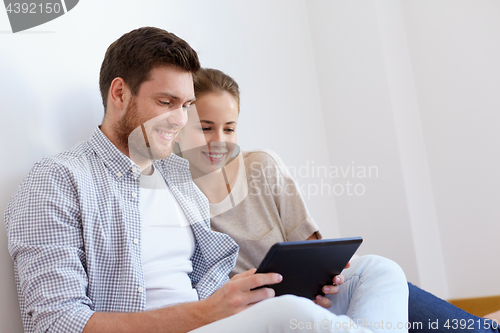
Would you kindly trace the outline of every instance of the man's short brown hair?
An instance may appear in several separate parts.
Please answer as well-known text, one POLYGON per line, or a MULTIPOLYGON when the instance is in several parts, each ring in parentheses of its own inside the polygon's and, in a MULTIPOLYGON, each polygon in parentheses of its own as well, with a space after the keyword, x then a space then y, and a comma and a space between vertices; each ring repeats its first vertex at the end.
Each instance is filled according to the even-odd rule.
POLYGON ((99 81, 101 94, 105 111, 107 107, 107 97, 112 81, 118 77, 122 78, 127 84, 133 95, 137 95, 139 88, 143 82, 147 80, 152 69, 159 66, 166 65, 170 65, 194 74, 200 69, 200 63, 196 52, 191 48, 187 42, 173 34, 161 29, 153 27, 144 27, 132 31, 122 36, 108 47, 101 68, 99 81))

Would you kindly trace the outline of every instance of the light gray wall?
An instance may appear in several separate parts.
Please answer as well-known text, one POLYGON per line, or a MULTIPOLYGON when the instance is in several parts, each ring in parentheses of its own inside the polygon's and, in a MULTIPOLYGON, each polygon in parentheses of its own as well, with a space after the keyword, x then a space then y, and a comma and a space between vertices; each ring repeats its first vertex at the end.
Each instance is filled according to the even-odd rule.
POLYGON ((334 165, 348 165, 354 163, 365 167, 376 166, 378 170, 378 177, 365 178, 355 177, 354 182, 365 184, 366 192, 363 196, 340 196, 336 197, 341 234, 349 235, 362 234, 367 235, 362 253, 376 253, 393 259, 402 266, 409 280, 441 296, 447 296, 445 275, 436 218, 432 200, 432 192, 427 166, 411 69, 401 17, 401 10, 397 1, 389 2, 363 1, 354 3, 337 1, 317 1, 309 3, 309 12, 316 57, 330 158, 334 165), (434 253, 435 260, 429 262, 428 257, 434 253), (433 275, 425 274, 433 270, 433 275))
POLYGON ((500 271, 496 263, 496 240, 500 227, 499 185, 500 181, 498 147, 500 136, 498 129, 500 101, 498 95, 500 84, 499 44, 495 42, 500 38, 500 3, 488 1, 388 1, 368 0, 355 2, 316 0, 307 3, 309 20, 321 95, 330 162, 335 165, 361 164, 379 166, 380 177, 365 180, 367 191, 363 198, 344 196, 335 197, 341 235, 349 235, 365 232, 370 236, 361 251, 379 253, 397 261, 405 270, 408 279, 444 298, 474 297, 500 294, 500 286, 496 284, 500 271), (463 283, 467 276, 477 278, 480 282, 463 283))
POLYGON ((440 231, 450 297, 456 298, 500 295, 500 286, 497 282, 500 275, 500 268, 498 264, 498 236, 500 232, 500 157, 499 153, 500 129, 500 43, 500 3, 495 1, 457 1, 447 0, 425 1, 402 1, 402 9, 419 106, 420 116, 427 155, 440 231))

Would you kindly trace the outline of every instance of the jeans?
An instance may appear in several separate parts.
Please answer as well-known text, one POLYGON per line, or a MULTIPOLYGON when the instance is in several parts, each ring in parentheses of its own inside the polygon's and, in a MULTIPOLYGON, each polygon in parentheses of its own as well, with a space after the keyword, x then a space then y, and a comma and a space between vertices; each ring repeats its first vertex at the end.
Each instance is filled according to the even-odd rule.
POLYGON ((391 260, 373 255, 368 255, 351 260, 351 267, 343 271, 345 281, 341 286, 338 294, 326 296, 331 300, 333 305, 330 309, 325 309, 304 298, 288 295, 273 298, 262 301, 239 313, 194 330, 193 333, 213 333, 236 332, 240 333, 271 332, 367 332, 407 332, 404 326, 408 320, 408 289, 405 276, 401 268, 391 260))
POLYGON ((412 326, 409 330, 410 333, 415 332, 422 333, 427 332, 431 333, 448 332, 460 333, 483 332, 493 332, 497 333, 500 332, 498 324, 492 320, 475 316, 417 287, 408 282, 409 294, 409 320, 412 326))

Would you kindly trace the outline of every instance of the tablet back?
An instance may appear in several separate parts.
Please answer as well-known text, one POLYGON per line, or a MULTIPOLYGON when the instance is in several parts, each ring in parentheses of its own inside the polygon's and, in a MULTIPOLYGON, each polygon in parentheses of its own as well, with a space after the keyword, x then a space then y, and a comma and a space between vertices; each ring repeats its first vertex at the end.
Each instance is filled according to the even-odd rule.
POLYGON ((274 285, 266 286, 274 289, 276 296, 287 294, 292 294, 305 297, 313 300, 318 295, 325 295, 322 291, 322 286, 333 284, 333 277, 339 274, 345 267, 362 242, 361 236, 356 238, 330 239, 276 243, 269 251, 258 268, 256 273, 263 273, 272 272, 281 274, 284 277, 281 283, 274 285))

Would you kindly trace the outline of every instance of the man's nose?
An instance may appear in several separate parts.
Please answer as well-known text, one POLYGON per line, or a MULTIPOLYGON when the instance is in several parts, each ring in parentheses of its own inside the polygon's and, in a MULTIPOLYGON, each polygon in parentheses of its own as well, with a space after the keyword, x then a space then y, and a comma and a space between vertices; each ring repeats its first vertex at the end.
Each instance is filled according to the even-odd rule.
POLYGON ((187 121, 187 112, 182 108, 184 107, 181 107, 175 110, 169 111, 169 114, 167 118, 168 122, 173 126, 180 128, 184 127, 187 121))

